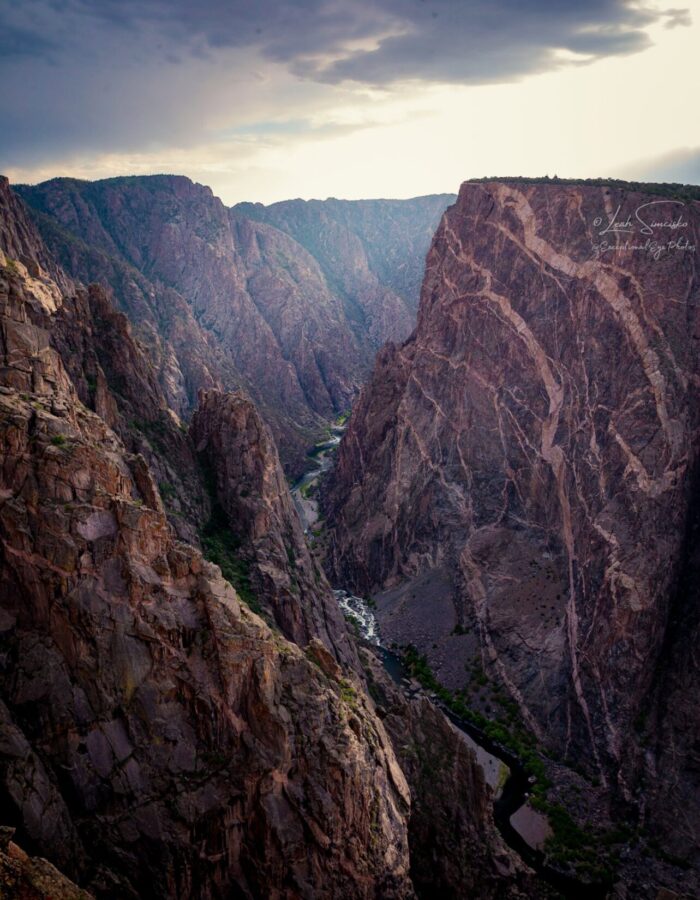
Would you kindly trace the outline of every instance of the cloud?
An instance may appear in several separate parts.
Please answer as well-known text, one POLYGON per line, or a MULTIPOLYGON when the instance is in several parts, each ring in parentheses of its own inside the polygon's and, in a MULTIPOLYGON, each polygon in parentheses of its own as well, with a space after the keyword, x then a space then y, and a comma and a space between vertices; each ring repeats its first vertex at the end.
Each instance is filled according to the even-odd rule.
POLYGON ((673 150, 665 154, 631 164, 627 167, 625 177, 632 179, 656 182, 667 182, 700 185, 700 147, 673 150))
POLYGON ((519 3, 515 0, 497 0, 493 3, 454 3, 449 0, 428 0, 404 3, 399 0, 385 0, 383 8, 402 24, 402 33, 386 36, 374 49, 350 51, 335 61, 307 61, 300 57, 293 62, 297 71, 332 83, 347 79, 374 84, 390 84, 397 81, 417 79, 428 81, 454 83, 480 83, 506 81, 566 65, 561 51, 568 51, 589 61, 606 56, 637 52, 650 45, 646 29, 661 17, 662 13, 641 10, 613 0, 600 0, 584 4, 540 2, 519 3))
POLYGON ((680 26, 687 27, 691 25, 692 21, 689 9, 668 9, 664 11, 666 16, 665 27, 668 29, 674 28, 680 26))
POLYGON ((30 28, 25 28, 6 22, 0 22, 0 60, 8 62, 25 57, 33 58, 40 54, 46 55, 56 50, 58 46, 44 35, 38 33, 30 28))
POLYGON ((620 0, 461 0, 174 0, 7 0, 0 8, 0 168, 36 165, 77 154, 156 151, 160 148, 187 148, 239 134, 247 141, 255 136, 255 122, 267 123, 257 134, 263 140, 275 131, 295 133, 295 122, 313 121, 311 128, 320 129, 323 120, 335 122, 333 107, 370 89, 395 90, 398 83, 472 84, 514 81, 531 74, 589 63, 600 58, 638 52, 650 44, 647 29, 654 24, 687 25, 688 13, 684 9, 651 10, 620 0))
POLYGON ((308 77, 336 83, 345 79, 383 85, 408 78, 452 82, 499 81, 553 67, 558 49, 596 57, 640 51, 648 45, 647 26, 664 20, 669 27, 689 24, 688 9, 653 10, 621 0, 590 0, 585 4, 572 0, 461 0, 281 0, 120 0, 29 0, 21 4, 11 4, 4 13, 10 28, 23 33, 17 42, 25 47, 33 25, 38 55, 45 51, 45 35, 57 29, 66 40, 101 28, 136 37, 146 30, 158 35, 151 52, 163 59, 181 59, 183 52, 200 56, 224 48, 257 48, 266 59, 287 65, 308 77))

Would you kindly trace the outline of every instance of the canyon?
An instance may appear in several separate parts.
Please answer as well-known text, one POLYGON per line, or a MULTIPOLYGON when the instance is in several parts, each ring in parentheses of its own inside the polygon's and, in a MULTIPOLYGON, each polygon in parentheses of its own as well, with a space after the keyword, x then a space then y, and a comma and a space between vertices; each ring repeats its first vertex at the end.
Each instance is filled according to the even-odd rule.
POLYGON ((15 188, 0 182, 0 895, 33 898, 416 898, 670 900, 700 893, 700 801, 697 694, 700 386, 697 243, 700 230, 700 189, 536 179, 466 181, 458 193, 395 201, 293 201, 225 207, 207 188, 177 175, 85 181, 61 179, 15 188), (520 811, 547 821, 545 848, 533 855, 509 837, 501 759, 512 766, 520 811), (649 221, 654 235, 617 233, 615 224, 649 221), (346 593, 372 627, 366 641, 346 593), (488 774, 482 748, 497 755, 488 774))
POLYGON ((403 340, 413 328, 425 254, 440 216, 454 195, 439 195, 402 201, 297 201, 274 205, 241 204, 229 209, 207 188, 179 175, 116 178, 93 182, 57 178, 39 185, 18 187, 48 248, 70 277, 111 288, 118 309, 126 313, 152 356, 160 383, 170 406, 185 418, 193 413, 200 389, 246 390, 271 428, 287 471, 296 476, 303 470, 307 448, 322 437, 326 421, 349 408, 371 367, 375 351, 386 339, 403 340))
POLYGON ((5 897, 210 898, 429 897, 436 886, 447 899, 476 891, 485 898, 547 897, 547 889, 501 840, 491 815, 491 794, 473 752, 426 696, 409 697, 394 687, 368 648, 358 646, 323 573, 305 542, 270 429, 248 396, 211 386, 201 389, 189 428, 163 387, 158 363, 103 286, 76 284, 47 249, 22 202, 3 178, 0 182, 0 728, 0 889, 5 897))

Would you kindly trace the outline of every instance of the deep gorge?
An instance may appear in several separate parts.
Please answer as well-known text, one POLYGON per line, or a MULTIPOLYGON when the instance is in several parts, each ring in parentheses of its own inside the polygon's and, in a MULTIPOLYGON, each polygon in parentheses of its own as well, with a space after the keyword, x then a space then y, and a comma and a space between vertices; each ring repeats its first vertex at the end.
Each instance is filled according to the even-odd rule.
MULTIPOLYGON (((0 182, 0 439, 3 443, 0 494, 0 827, 0 894, 43 897, 40 878, 50 877, 54 897, 444 898, 691 897, 698 891, 695 666, 698 286, 695 256, 623 255, 614 266, 594 257, 594 220, 601 211, 668 197, 655 186, 515 179, 463 183, 460 193, 402 201, 245 204, 228 210, 208 189, 177 176, 85 182, 62 179, 16 190, 0 182), (509 820, 525 798, 552 828, 536 852, 522 845, 509 820), (363 623, 376 619, 385 656, 357 623, 339 591, 364 597, 363 623), (512 767, 509 780, 460 734, 512 767)), ((689 228, 698 233, 698 199, 684 195, 689 228)))

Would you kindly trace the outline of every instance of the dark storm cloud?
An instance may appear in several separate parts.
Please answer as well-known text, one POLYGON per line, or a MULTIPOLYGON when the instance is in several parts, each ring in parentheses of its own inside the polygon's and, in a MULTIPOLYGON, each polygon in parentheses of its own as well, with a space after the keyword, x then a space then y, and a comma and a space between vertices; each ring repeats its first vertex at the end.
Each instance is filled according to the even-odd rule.
POLYGON ((558 66, 556 51, 565 50, 593 58, 636 52, 648 46, 649 40, 643 29, 656 20, 661 14, 637 10, 614 0, 599 0, 587 3, 539 2, 519 3, 515 0, 497 0, 493 3, 454 3, 449 0, 421 0, 417 1, 384 0, 383 9, 404 27, 403 33, 388 36, 373 50, 356 52, 325 66, 294 59, 295 67, 309 75, 333 82, 349 79, 376 84, 384 84, 407 79, 460 83, 478 83, 508 80, 558 66))
POLYGON ((636 52, 649 44, 644 29, 657 20, 671 26, 688 24, 687 10, 646 11, 617 0, 531 0, 523 3, 516 0, 375 0, 368 2, 341 0, 104 0, 4 0, 0 8, 0 166, 24 165, 76 150, 144 150, 214 138, 208 123, 222 118, 222 110, 232 110, 234 123, 245 119, 247 106, 262 105, 249 119, 284 117, 289 103, 296 105, 287 116, 303 119, 318 101, 324 85, 356 82, 385 87, 399 81, 478 83, 509 80, 562 65, 560 49, 583 55, 575 61, 636 52), (258 85, 280 72, 264 60, 304 80, 291 90, 289 78, 277 97, 271 91, 259 102, 258 85))
POLYGON ((36 55, 44 54, 49 36, 44 27, 46 17, 87 30, 96 24, 136 35, 146 26, 159 36, 153 52, 173 58, 184 52, 204 53, 208 49, 256 47, 270 60, 285 63, 309 76, 327 81, 348 79, 383 84, 406 78, 464 82, 500 80, 553 66, 552 51, 562 49, 595 57, 639 51, 649 44, 643 28, 661 19, 670 26, 688 24, 688 10, 673 9, 663 12, 644 10, 619 0, 530 0, 524 3, 517 0, 381 0, 365 3, 352 0, 296 0, 284 2, 237 0, 26 0, 9 4, 4 13, 10 42, 16 41, 20 52, 28 52, 33 24, 36 55), (378 40, 377 48, 348 50, 353 42, 378 40))
POLYGON ((6 63, 14 59, 25 57, 33 57, 39 54, 47 54, 55 49, 55 44, 43 35, 36 33, 33 29, 18 27, 10 23, 2 23, 0 18, 0 59, 6 63))

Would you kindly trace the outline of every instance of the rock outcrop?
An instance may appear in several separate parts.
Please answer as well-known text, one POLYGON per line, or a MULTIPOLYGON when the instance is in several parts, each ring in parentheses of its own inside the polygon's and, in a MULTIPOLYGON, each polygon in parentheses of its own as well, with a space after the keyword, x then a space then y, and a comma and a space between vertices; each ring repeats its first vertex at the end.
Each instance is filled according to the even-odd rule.
POLYGON ((382 340, 404 337, 413 326, 418 277, 436 221, 450 197, 421 198, 415 201, 376 202, 356 209, 366 231, 387 231, 386 254, 375 259, 352 229, 313 207, 313 234, 323 233, 325 241, 303 240, 299 229, 282 229, 263 221, 265 208, 247 204, 230 211, 208 189, 177 175, 109 179, 94 183, 63 179, 20 188, 51 251, 74 278, 110 286, 121 309, 126 312, 152 354, 167 403, 183 417, 193 410, 199 389, 244 389, 253 399, 273 431, 288 471, 299 474, 308 448, 319 438, 325 423, 350 406, 382 340))
POLYGON ((221 575, 197 550, 174 539, 145 459, 129 453, 115 431, 82 401, 50 338, 57 313, 11 260, 0 271, 0 720, 0 808, 26 849, 48 858, 97 897, 407 897, 413 894, 408 871, 407 820, 411 795, 388 738, 358 680, 341 670, 317 638, 305 653, 251 612, 221 575))
POLYGON ((97 413, 120 437, 129 451, 143 456, 154 478, 170 522, 181 539, 198 544, 200 531, 209 514, 210 505, 200 468, 187 435, 187 428, 167 403, 149 354, 135 338, 126 315, 115 310, 106 291, 97 284, 65 294, 51 322, 50 343, 58 352, 82 403, 97 413))
POLYGON ((385 347, 352 415, 324 500, 331 527, 330 572, 339 583, 377 594, 383 632, 401 643, 415 642, 450 688, 461 688, 475 659, 509 696, 530 732, 553 754, 582 769, 643 826, 665 822, 657 837, 666 850, 700 867, 697 759, 698 722, 690 695, 696 690, 697 580, 695 553, 697 534, 689 525, 697 492, 700 367, 697 246, 700 229, 700 204, 616 187, 490 182, 463 184, 457 203, 444 215, 428 256, 417 327, 405 344, 385 347), (681 828, 671 825, 679 805, 686 811, 681 828), (652 705, 656 711, 655 729, 646 719, 652 705))
POLYGON ((486 899, 539 897, 532 875, 514 859, 495 832, 479 767, 454 730, 426 700, 408 704, 370 659, 365 673, 324 578, 309 556, 270 434, 247 397, 204 391, 189 435, 184 433, 146 352, 102 288, 76 286, 57 268, 4 180, 0 182, 0 214, 6 250, 0 260, 0 895, 21 900, 226 897, 361 900, 434 896, 434 884, 456 898, 467 883, 486 899), (240 592, 194 547, 175 536, 201 538, 205 552, 218 556, 240 592), (14 829, 24 852, 4 838, 14 829), (380 710, 367 691, 368 683, 384 705, 380 710), (258 602, 268 622, 250 609, 258 602))
POLYGON ((222 526, 235 537, 240 546, 241 557, 249 566, 248 576, 252 592, 288 638, 303 646, 317 636, 334 650, 338 659, 351 665, 357 660, 342 615, 324 574, 309 552, 291 497, 272 437, 251 401, 243 395, 202 392, 190 428, 193 444, 210 478, 213 497, 213 531, 222 526))
POLYGON ((31 857, 12 840, 14 829, 6 826, 0 826, 0 897, 21 900, 95 900, 92 896, 69 880, 45 859, 31 857))

